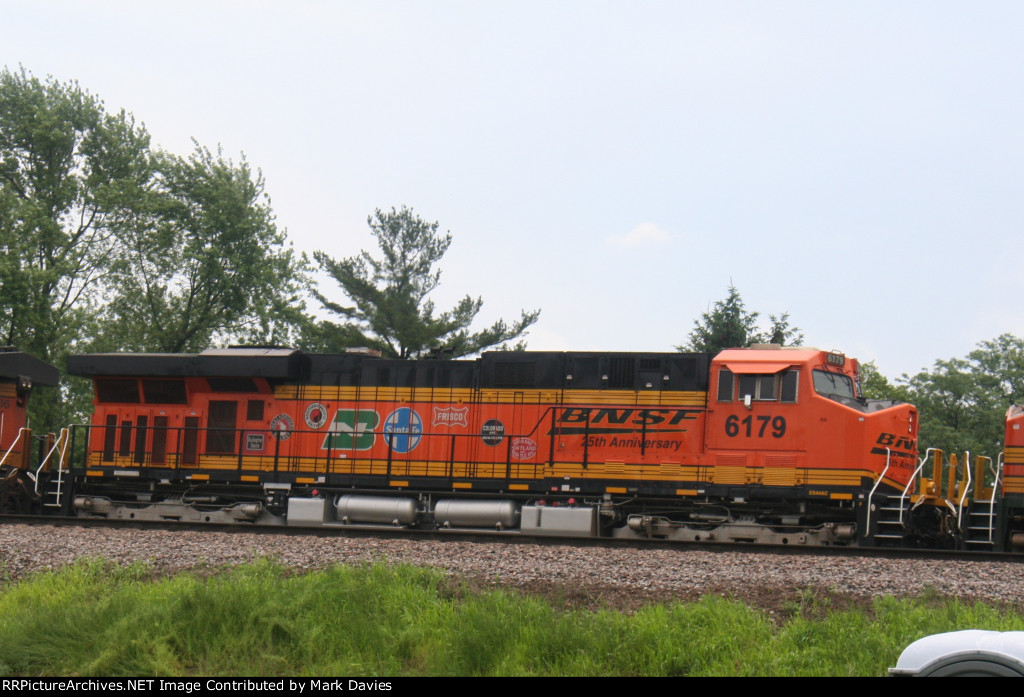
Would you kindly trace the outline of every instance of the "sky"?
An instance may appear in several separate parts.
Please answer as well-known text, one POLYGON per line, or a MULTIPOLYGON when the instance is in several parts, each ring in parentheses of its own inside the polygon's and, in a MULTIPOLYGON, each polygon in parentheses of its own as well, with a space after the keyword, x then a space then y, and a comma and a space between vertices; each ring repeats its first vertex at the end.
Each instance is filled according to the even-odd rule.
MULTIPOLYGON (((185 156, 198 143, 261 169, 274 212, 297 250, 343 258, 374 247, 366 220, 377 209, 407 206, 454 237, 433 299, 440 310, 467 294, 485 299, 477 329, 539 307, 542 314, 527 339, 534 350, 670 351, 687 340, 695 319, 736 286, 749 310, 766 315, 787 312, 811 345, 872 361, 889 377, 915 373, 1007 332, 1024 337, 1024 310, 1016 302, 1024 260, 1024 2, 879 1, 501 0, 342 0, 236 1, 0 0, 2 66, 78 83, 116 112, 124 109, 145 125, 156 146, 185 156)), ((320 292, 343 299, 336 283, 320 275, 320 292)))

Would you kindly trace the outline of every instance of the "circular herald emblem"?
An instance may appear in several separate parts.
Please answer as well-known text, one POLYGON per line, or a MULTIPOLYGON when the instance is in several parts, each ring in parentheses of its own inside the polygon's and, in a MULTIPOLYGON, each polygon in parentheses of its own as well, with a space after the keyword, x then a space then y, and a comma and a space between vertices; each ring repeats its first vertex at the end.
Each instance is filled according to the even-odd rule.
POLYGON ((323 403, 315 402, 308 405, 305 411, 304 416, 305 423, 310 429, 317 430, 321 428, 326 424, 328 416, 328 409, 323 403))
POLYGON ((490 419, 483 424, 481 431, 481 436, 484 443, 489 446, 497 446, 504 440, 505 430, 503 422, 497 419, 490 419))
POLYGON ((416 448, 421 439, 423 431, 422 419, 417 412, 407 407, 403 407, 395 410, 388 416, 383 425, 384 437, 391 449, 398 453, 407 453, 416 448))
POLYGON ((294 429, 294 420, 287 414, 282 413, 274 417, 270 424, 271 434, 279 440, 286 440, 291 436, 294 429))

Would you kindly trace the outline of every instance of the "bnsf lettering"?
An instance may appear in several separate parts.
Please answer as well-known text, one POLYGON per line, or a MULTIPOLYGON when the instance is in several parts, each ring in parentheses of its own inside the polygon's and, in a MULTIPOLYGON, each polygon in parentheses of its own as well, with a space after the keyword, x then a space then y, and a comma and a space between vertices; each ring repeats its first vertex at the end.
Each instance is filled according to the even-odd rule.
POLYGON ((589 423, 595 425, 606 423, 618 425, 627 423, 640 426, 646 425, 650 426, 662 424, 676 425, 686 420, 695 418, 695 412, 686 410, 668 409, 608 409, 568 408, 563 411, 559 419, 560 423, 587 423, 589 414, 589 423))
POLYGON ((906 449, 912 451, 916 450, 915 441, 911 438, 904 437, 889 433, 882 433, 877 440, 876 444, 889 447, 892 449, 906 449))

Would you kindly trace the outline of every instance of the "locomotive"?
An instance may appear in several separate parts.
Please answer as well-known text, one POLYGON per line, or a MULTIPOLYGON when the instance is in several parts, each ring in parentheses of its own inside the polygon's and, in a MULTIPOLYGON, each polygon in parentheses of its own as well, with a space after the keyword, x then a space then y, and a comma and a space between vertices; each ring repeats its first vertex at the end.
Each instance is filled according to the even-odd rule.
MULTIPOLYGON (((94 410, 90 423, 70 428, 46 450, 53 454, 27 473, 39 507, 68 515, 117 519, 330 527, 400 527, 535 535, 732 541, 804 545, 1004 546, 1020 535, 999 519, 996 484, 970 483, 970 466, 931 452, 917 461, 918 411, 910 404, 861 397, 857 361, 835 351, 763 345, 713 354, 489 351, 476 359, 391 360, 360 351, 329 355, 284 348, 219 348, 196 354, 100 354, 69 356, 68 372, 94 381, 94 410)), ((1024 439, 1014 461, 1012 490, 1024 500, 1024 439)))
POLYGON ((28 354, 17 351, 10 347, 0 347, 0 511, 24 511, 37 496, 34 482, 26 474, 30 469, 32 457, 32 439, 26 427, 28 401, 34 386, 57 386, 60 374, 54 367, 28 354))

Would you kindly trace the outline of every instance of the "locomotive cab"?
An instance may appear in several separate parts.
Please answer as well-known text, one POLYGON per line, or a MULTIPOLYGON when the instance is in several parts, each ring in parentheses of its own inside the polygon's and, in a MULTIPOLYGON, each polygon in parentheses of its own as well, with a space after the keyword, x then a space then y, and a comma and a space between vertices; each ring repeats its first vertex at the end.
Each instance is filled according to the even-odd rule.
MULTIPOLYGON (((723 351, 712 361, 706 430, 707 458, 714 483, 745 484, 748 497, 786 498, 789 510, 778 519, 808 525, 827 520, 848 520, 838 538, 852 539, 854 531, 862 543, 879 535, 878 522, 867 515, 872 492, 900 493, 912 479, 916 464, 917 414, 912 405, 862 399, 857 386, 858 362, 839 353, 806 348, 761 347, 723 351)), ((775 506, 775 510, 785 511, 787 506, 775 506)))

